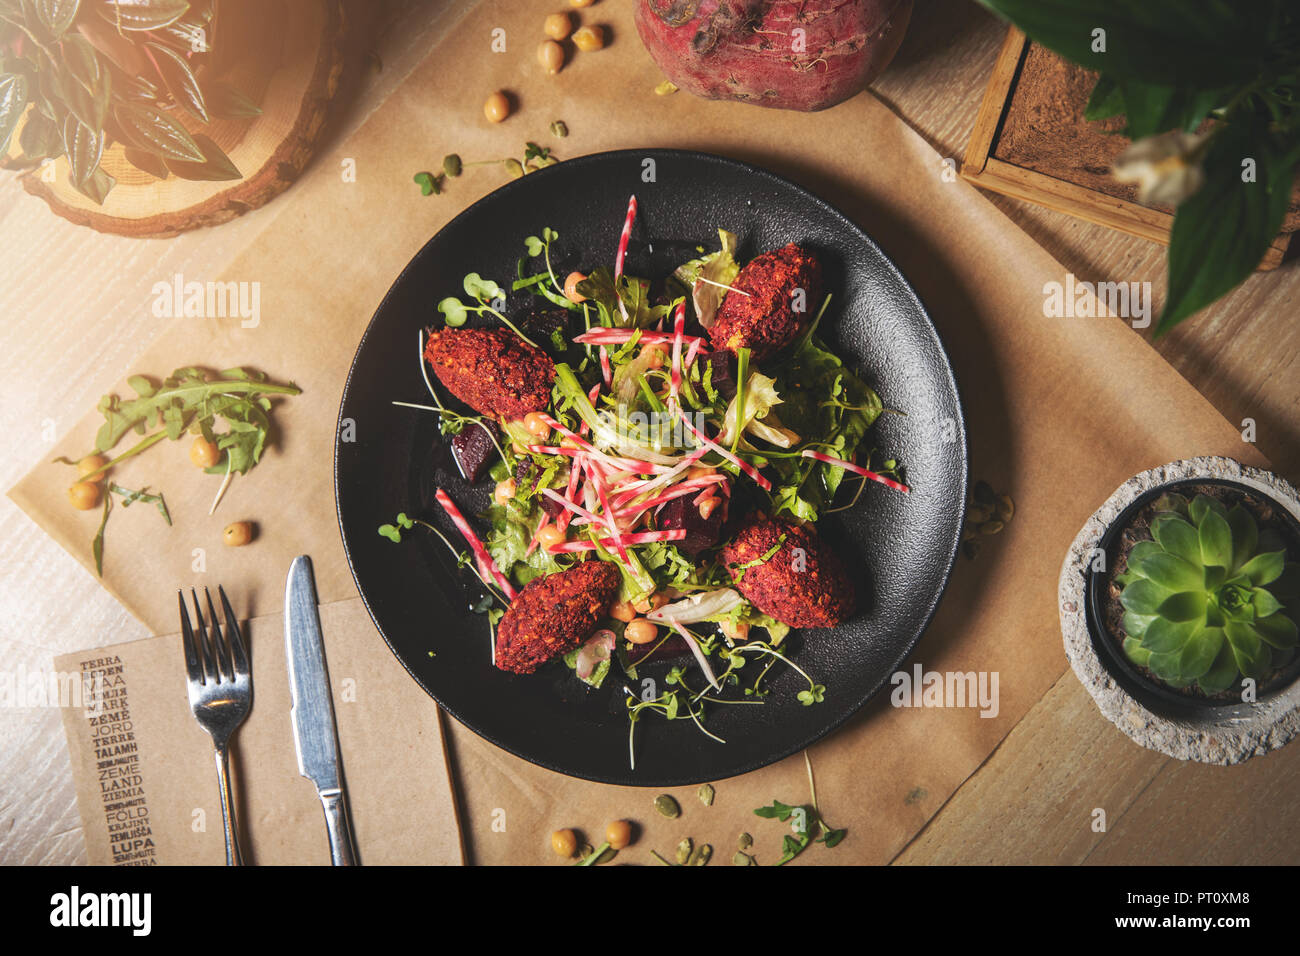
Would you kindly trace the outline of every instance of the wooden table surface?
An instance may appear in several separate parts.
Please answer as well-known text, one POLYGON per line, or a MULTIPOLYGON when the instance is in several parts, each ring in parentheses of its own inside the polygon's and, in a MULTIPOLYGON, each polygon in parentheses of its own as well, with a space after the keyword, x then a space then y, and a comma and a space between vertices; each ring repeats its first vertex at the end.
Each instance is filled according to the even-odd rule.
MULTIPOLYGON (((896 859, 901 863, 1300 863, 1300 814, 1287 799, 1300 785, 1300 745, 1230 768, 1181 763, 1138 747, 1103 718, 1071 671, 1067 671, 896 859), (1105 811, 1105 832, 1095 830, 1096 809, 1105 811)), ((0 172, 0 318, 0 365, 6 385, 0 416, 0 482, 7 489, 45 454, 46 446, 112 386, 165 325, 143 308, 157 275, 215 276, 280 211, 276 201, 231 223, 169 240, 133 240, 102 236, 60 220, 0 172)), ((1293 321, 1300 296, 1300 270, 1288 263, 1256 277, 1154 346, 1232 422, 1254 419, 1257 444, 1285 477, 1300 479, 1300 323, 1293 321)), ((98 587, 94 579, 5 498, 0 500, 0 660, 13 672, 45 669, 56 654, 150 636, 145 628, 98 587)), ((945 156, 960 161, 1005 28, 970 0, 916 0, 912 26, 896 60, 874 91, 945 156)), ((63 729, 56 708, 0 708, 0 864, 84 863, 85 854, 63 729)), ((1147 281, 1162 290, 1165 248, 996 195, 992 201, 1081 280, 1147 281)), ((383 70, 369 75, 333 135, 345 136, 365 119, 456 17, 459 2, 398 0, 376 47, 383 70)))

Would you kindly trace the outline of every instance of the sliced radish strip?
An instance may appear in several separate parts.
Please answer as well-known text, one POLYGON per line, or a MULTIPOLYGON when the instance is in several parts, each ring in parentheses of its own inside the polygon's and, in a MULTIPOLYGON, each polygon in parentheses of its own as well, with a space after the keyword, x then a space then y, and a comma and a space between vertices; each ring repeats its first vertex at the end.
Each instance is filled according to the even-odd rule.
POLYGON ((674 314, 674 328, 670 382, 670 395, 673 402, 680 406, 680 392, 682 369, 682 344, 685 321, 685 311, 684 302, 680 302, 677 307, 674 314))
MULTIPOLYGON (((621 232, 616 255, 614 275, 616 292, 617 295, 617 281, 623 274, 624 262, 637 209, 637 201, 635 195, 631 195, 629 202, 625 222, 621 232)), ((622 298, 618 296, 618 302, 621 315, 626 322, 629 318, 622 298)))
POLYGON ((543 514, 536 531, 532 537, 525 553, 525 557, 529 557, 539 544, 539 538, 541 530, 549 523, 550 515, 543 514))
POLYGON ((621 233, 615 261, 615 279, 622 277, 625 257, 628 246, 633 225, 637 212, 637 201, 634 194, 629 199, 625 221, 621 233))
POLYGON ((711 686, 717 691, 721 689, 704 653, 699 646, 698 639, 680 623, 674 620, 668 622, 684 639, 692 652, 711 686))
MULTIPOLYGON (((575 456, 575 461, 571 464, 567 488, 564 498, 569 503, 573 503, 582 471, 581 466, 581 458, 575 456)), ((572 519, 572 513, 567 509, 557 516, 557 525, 561 531, 565 531, 572 519)))
POLYGON ((435 496, 437 500, 447 513, 469 545, 479 563, 480 567, 487 571, 496 581, 508 598, 513 600, 516 596, 516 591, 509 581, 497 567, 482 542, 452 500, 443 489, 437 489, 435 496))
POLYGON ((607 349, 603 344, 599 350, 600 362, 604 384, 608 387, 612 385, 612 369, 607 349))
POLYGON ((769 481, 752 465, 744 461, 726 449, 709 439, 689 421, 689 417, 683 412, 679 410, 679 415, 686 426, 705 448, 716 453, 733 464, 750 477, 764 490, 770 490, 771 486, 769 481))
MULTIPOLYGON (((662 541, 673 541, 682 540, 686 535, 685 529, 674 529, 665 531, 643 532, 623 534, 622 539, 625 545, 631 546, 662 541)), ((553 553, 564 553, 593 550, 598 546, 606 550, 614 547, 614 540, 606 538, 595 541, 574 541, 562 542, 547 549, 553 553)))
POLYGON ((860 475, 903 493, 910 493, 909 487, 890 478, 880 475, 854 463, 833 457, 810 449, 802 451, 802 456, 840 467, 853 473, 860 475))
MULTIPOLYGON (((703 339, 697 338, 690 342, 684 362, 684 366, 688 368, 693 365, 702 347, 703 339)), ((684 336, 683 341, 686 341, 684 336)))

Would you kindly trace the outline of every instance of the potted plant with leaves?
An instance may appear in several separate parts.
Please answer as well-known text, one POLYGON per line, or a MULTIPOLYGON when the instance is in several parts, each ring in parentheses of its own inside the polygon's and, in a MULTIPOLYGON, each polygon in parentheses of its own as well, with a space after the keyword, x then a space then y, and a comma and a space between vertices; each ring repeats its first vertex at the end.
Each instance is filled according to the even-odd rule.
POLYGON ((1013 23, 1033 41, 1098 74, 1085 115, 1090 122, 1125 116, 1124 134, 1134 142, 1117 160, 1112 171, 1121 181, 1137 183, 1139 202, 1176 205, 1169 248, 1167 292, 1155 333, 1158 337, 1242 283, 1262 260, 1286 217, 1300 160, 1300 7, 1291 0, 1256 0, 1248 5, 1212 0, 1189 4, 1180 0, 978 0, 983 5, 1013 23))
POLYGON ((1300 609, 1300 523, 1284 503, 1256 486, 1208 476, 1188 477, 1147 490, 1122 510, 1102 536, 1087 578, 1087 609, 1093 643, 1101 659, 1141 702, 1179 711, 1252 705, 1294 682, 1300 671, 1298 650, 1300 609))
POLYGON ((261 112, 249 98, 215 75, 212 39, 219 24, 215 0, 0 0, 0 152, 7 152, 16 132, 19 150, 10 160, 16 166, 30 166, 66 156, 72 186, 101 206, 117 180, 100 164, 107 146, 121 143, 127 163, 159 180, 171 176, 200 181, 238 180, 242 173, 205 130, 213 119, 246 119, 261 112))

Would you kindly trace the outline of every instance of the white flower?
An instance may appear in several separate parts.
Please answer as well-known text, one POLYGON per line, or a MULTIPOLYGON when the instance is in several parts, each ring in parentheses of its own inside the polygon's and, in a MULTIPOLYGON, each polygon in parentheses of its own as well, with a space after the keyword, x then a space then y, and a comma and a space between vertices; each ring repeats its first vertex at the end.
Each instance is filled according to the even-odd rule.
POLYGON ((1131 144, 1115 161, 1111 172, 1119 182, 1138 184, 1138 198, 1141 203, 1177 205, 1201 187, 1204 180, 1200 157, 1204 136, 1175 130, 1142 139, 1131 144))

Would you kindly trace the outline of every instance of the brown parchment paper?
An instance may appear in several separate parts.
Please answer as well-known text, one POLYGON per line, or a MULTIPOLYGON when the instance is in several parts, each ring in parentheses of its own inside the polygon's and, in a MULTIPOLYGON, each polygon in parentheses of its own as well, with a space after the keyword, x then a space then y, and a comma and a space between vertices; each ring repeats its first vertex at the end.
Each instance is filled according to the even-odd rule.
MULTIPOLYGON (((276 604, 285 567, 296 553, 311 553, 323 602, 353 596, 332 508, 331 452, 338 398, 356 342, 389 284, 422 243, 452 216, 504 179, 499 167, 470 167, 439 196, 422 198, 410 178, 454 150, 467 161, 519 154, 526 139, 550 145, 561 158, 612 148, 677 147, 714 151, 769 167, 815 190, 863 225, 915 286, 942 334, 962 387, 972 449, 972 474, 1016 499, 1016 519, 972 561, 960 561, 936 619, 911 660, 928 670, 996 672, 1000 678, 997 716, 984 718, 974 709, 893 709, 885 695, 811 752, 822 810, 850 835, 834 852, 818 848, 803 859, 826 863, 886 862, 915 834, 1065 668, 1054 604, 1059 563, 1078 527, 1115 486, 1137 471, 1192 454, 1226 454, 1260 465, 1264 459, 1202 398, 1118 318, 1044 318, 1044 283, 1066 280, 1062 268, 944 164, 941 158, 883 104, 866 94, 821 114, 801 115, 651 92, 662 79, 635 37, 629 4, 598 3, 581 16, 609 27, 610 47, 578 56, 556 77, 544 77, 532 57, 547 4, 484 2, 474 9, 355 136, 320 161, 282 201, 288 207, 221 278, 262 283, 261 321, 255 329, 228 319, 183 319, 127 372, 164 373, 175 366, 252 364, 305 390, 276 411, 280 438, 261 467, 236 481, 216 517, 205 517, 212 484, 195 476, 181 448, 168 448, 122 468, 119 480, 165 487, 178 525, 168 530, 145 508, 115 514, 106 551, 104 584, 156 630, 172 630, 169 586, 219 580, 248 596, 257 614, 276 604), (259 522, 258 542, 236 552, 219 547, 220 527, 237 516, 259 522), (512 92, 518 111, 498 127, 483 122, 480 104, 496 88, 512 92), (507 53, 491 53, 492 30, 506 29, 507 53), (554 140, 547 129, 555 118, 566 121, 571 136, 554 140), (206 555, 206 573, 192 572, 196 547, 206 555)), ((469 857, 481 863, 549 861, 545 833, 557 826, 584 827, 596 844, 607 820, 628 816, 646 825, 641 840, 624 858, 646 861, 649 846, 667 853, 683 834, 714 843, 725 862, 740 828, 753 831, 762 860, 776 858, 781 828, 748 812, 772 800, 807 801, 808 783, 802 756, 720 785, 715 806, 705 809, 688 789, 678 793, 686 815, 670 823, 654 816, 649 793, 564 779, 502 752, 450 721, 448 737, 469 857)), ((10 493, 54 538, 87 563, 96 517, 67 509, 61 473, 42 463, 10 493)), ((87 415, 55 452, 80 455, 94 438, 95 416, 87 415)), ((394 672, 391 693, 417 695, 415 686, 394 672)), ((641 203, 656 201, 652 184, 636 185, 641 203)))
MULTIPOLYGON (((225 846, 211 738, 197 725, 188 704, 180 635, 172 634, 57 658, 58 672, 82 675, 85 695, 63 711, 90 864, 225 864, 225 846)), ((377 633, 359 598, 322 606, 321 617, 355 844, 362 864, 460 864, 462 855, 437 706, 422 695, 392 692, 405 676, 377 633)), ((313 783, 299 775, 292 737, 282 615, 267 615, 241 625, 250 647, 255 700, 249 716, 232 740, 231 755, 237 817, 247 864, 330 864, 324 817, 313 783)))

